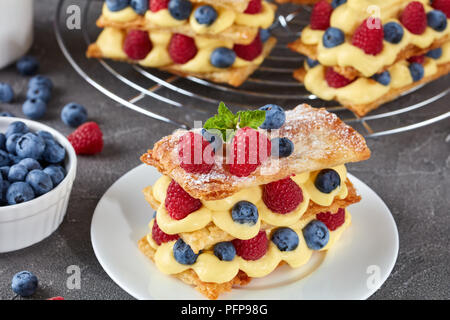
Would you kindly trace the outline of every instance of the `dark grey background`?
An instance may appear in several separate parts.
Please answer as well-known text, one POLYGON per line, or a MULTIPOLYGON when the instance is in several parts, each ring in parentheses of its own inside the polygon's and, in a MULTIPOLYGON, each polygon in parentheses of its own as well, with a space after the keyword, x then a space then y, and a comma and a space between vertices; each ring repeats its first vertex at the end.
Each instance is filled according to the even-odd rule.
MULTIPOLYGON (((57 46, 52 27, 52 22, 56 1, 38 0, 35 11, 36 22, 35 41, 31 53, 39 58, 41 65, 41 73, 50 76, 56 85, 48 113, 42 121, 68 135, 72 130, 60 122, 59 115, 62 106, 73 100, 88 107, 90 120, 98 121, 104 133, 105 147, 101 154, 90 157, 79 157, 78 174, 74 186, 66 218, 56 233, 40 243, 20 251, 0 255, 0 299, 11 299, 10 280, 15 273, 24 269, 32 271, 39 277, 41 287, 34 298, 39 299, 60 295, 68 299, 133 299, 110 279, 100 266, 93 252, 90 240, 90 225, 92 214, 99 199, 111 184, 122 175, 139 164, 139 156, 158 139, 172 131, 173 127, 140 115, 118 105, 85 82, 70 66, 57 46), (70 265, 77 265, 81 267, 82 281, 82 290, 67 290, 66 285, 66 268, 70 265)), ((380 195, 391 210, 397 223, 400 236, 400 250, 396 265, 392 273, 380 290, 373 295, 371 299, 450 299, 450 293, 450 130, 449 119, 411 132, 367 140, 373 154, 371 160, 347 166, 352 173, 364 181, 380 195)), ((13 66, 0 71, 0 80, 12 84, 17 96, 16 103, 0 106, 0 111, 7 110, 22 117, 21 106, 26 91, 27 79, 18 75, 13 66)), ((433 110, 449 111, 449 98, 438 100, 433 106, 433 110)), ((154 102, 156 107, 164 108, 163 104, 154 102)), ((85 50, 85 45, 80 42, 80 50, 85 50)), ((410 122, 416 120, 411 115, 410 122)))

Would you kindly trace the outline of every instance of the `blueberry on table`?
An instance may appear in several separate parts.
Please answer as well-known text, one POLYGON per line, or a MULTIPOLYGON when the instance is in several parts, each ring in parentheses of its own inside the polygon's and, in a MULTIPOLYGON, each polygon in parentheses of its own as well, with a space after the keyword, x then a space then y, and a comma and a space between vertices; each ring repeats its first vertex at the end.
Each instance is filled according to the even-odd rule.
POLYGON ((299 242, 299 238, 296 232, 290 228, 286 227, 282 227, 275 230, 271 237, 272 242, 277 246, 280 251, 291 251, 295 250, 298 246, 299 242))
POLYGON ((39 99, 47 103, 50 100, 51 96, 51 91, 48 87, 42 86, 32 86, 28 88, 26 96, 28 100, 37 100, 39 99))
POLYGON ((34 294, 38 286, 38 280, 36 276, 32 273, 28 271, 22 271, 16 274, 15 274, 12 280, 12 290, 17 294, 20 296, 24 297, 28 297, 34 294))
POLYGON ((84 106, 81 105, 73 102, 72 102, 63 107, 63 108, 61 112, 61 118, 64 123, 69 126, 73 127, 77 127, 87 121, 87 112, 84 106))
POLYGON ((294 150, 294 146, 293 142, 289 139, 285 137, 280 138, 278 137, 271 140, 272 147, 271 154, 274 157, 279 157, 281 158, 290 156, 294 150))
POLYGON ((29 171, 36 169, 42 169, 41 165, 40 164, 36 159, 30 158, 24 158, 18 163, 23 166, 29 171))
POLYGON ((46 141, 45 139, 45 149, 42 156, 45 161, 51 164, 56 164, 61 162, 65 159, 66 153, 66 151, 64 147, 59 144, 56 140, 47 139, 46 141))
POLYGON ((19 204, 25 202, 29 201, 35 198, 35 194, 32 187, 26 182, 13 182, 9 187, 6 193, 6 199, 8 204, 11 205, 19 204))
POLYGON ((29 132, 30 131, 26 124, 24 122, 20 121, 15 121, 8 125, 5 135, 7 138, 11 135, 17 133, 24 134, 29 132))
POLYGON ((43 154, 46 147, 45 140, 33 133, 28 133, 18 138, 16 146, 16 153, 19 157, 23 158, 27 158, 40 159, 43 154))
POLYGON ((319 250, 327 245, 330 237, 328 229, 324 223, 318 220, 314 220, 307 224, 302 231, 307 245, 310 249, 315 250, 319 250))
POLYGON ((105 0, 106 4, 109 10, 115 12, 115 11, 119 11, 126 8, 129 5, 130 1, 131 0, 105 0))
POLYGON ((194 253, 190 246, 187 244, 180 238, 176 242, 173 247, 173 255, 176 261, 181 264, 187 265, 191 265, 195 263, 197 259, 198 255, 194 253))
POLYGON ((220 47, 215 49, 212 53, 210 57, 210 63, 214 66, 218 68, 227 68, 233 65, 236 59, 236 53, 231 49, 224 47, 220 47))
POLYGON ((345 37, 344 33, 340 29, 332 27, 329 27, 325 32, 322 39, 324 47, 327 48, 332 48, 337 46, 341 44, 345 41, 345 37))
POLYGON ((6 149, 10 154, 15 155, 16 153, 16 147, 17 141, 24 135, 21 133, 14 133, 7 138, 6 143, 6 149))
POLYGON ((29 82, 28 85, 29 89, 31 87, 46 87, 50 89, 51 91, 53 88, 53 83, 50 78, 47 77, 42 75, 37 75, 33 77, 32 77, 29 82))
POLYGON ((286 116, 284 110, 280 106, 273 104, 268 104, 258 109, 265 111, 266 116, 264 121, 260 128, 265 129, 279 129, 284 123, 286 119, 286 116))
POLYGON ((214 247, 213 252, 214 250, 214 255, 222 261, 232 261, 234 258, 236 254, 236 250, 232 242, 220 242, 214 245, 214 247))
POLYGON ((328 194, 340 186, 341 182, 340 176, 339 175, 335 170, 331 169, 325 169, 320 171, 317 175, 314 183, 316 188, 321 192, 324 193, 328 194))
POLYGON ((232 218, 233 221, 237 223, 244 224, 254 225, 257 223, 259 215, 257 208, 254 204, 248 201, 240 201, 233 206, 231 214, 232 218))
POLYGON ((404 32, 403 27, 399 24, 395 22, 388 22, 383 26, 384 40, 391 43, 396 44, 397 44, 402 40, 404 32))
POLYGON ((140 15, 144 15, 148 9, 149 1, 150 0, 131 0, 130 4, 133 9, 136 13, 140 15))
POLYGON ((447 17, 442 11, 438 10, 433 10, 427 13, 427 22, 430 27, 435 30, 441 32, 445 30, 447 26, 447 17))
POLYGON ((14 92, 12 88, 9 84, 4 83, 0 83, 0 102, 4 103, 8 103, 12 101, 14 97, 14 92))
POLYGON ((25 76, 30 76, 36 74, 39 68, 39 64, 38 60, 34 57, 30 56, 25 56, 23 57, 17 61, 16 66, 17 69, 19 73, 25 76))
POLYGON ((168 5, 168 9, 172 17, 177 20, 186 20, 190 15, 192 9, 192 5, 190 1, 186 0, 170 0, 168 5))
POLYGON ((26 177, 26 182, 31 186, 34 191, 34 193, 38 196, 42 195, 52 190, 53 188, 53 183, 51 178, 48 174, 41 170, 31 170, 26 177))
POLYGON ((14 182, 25 181, 25 179, 28 173, 28 171, 26 167, 20 164, 16 164, 12 166, 11 165, 8 175, 8 179, 10 182, 14 182))
POLYGON ((208 5, 204 5, 200 6, 195 10, 194 15, 195 18, 198 23, 204 25, 208 25, 208 26, 214 23, 218 16, 217 12, 212 6, 208 5))
POLYGON ((27 117, 33 120, 37 120, 42 118, 45 114, 47 110, 46 102, 38 98, 35 99, 30 99, 26 100, 24 104, 22 106, 22 111, 26 117, 27 117))
MULTIPOLYGON (((64 168, 60 166, 54 165, 49 165, 51 166, 47 166, 43 171, 49 175, 53 183, 54 188, 55 187, 65 178, 66 174, 66 172, 64 168)), ((1 171, 1 167, 0 169, 1 171)))

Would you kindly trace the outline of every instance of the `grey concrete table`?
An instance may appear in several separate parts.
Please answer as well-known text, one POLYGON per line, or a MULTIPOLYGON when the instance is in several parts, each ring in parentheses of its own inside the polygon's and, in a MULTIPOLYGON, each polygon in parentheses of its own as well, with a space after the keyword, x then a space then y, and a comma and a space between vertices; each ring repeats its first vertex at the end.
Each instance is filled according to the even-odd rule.
MULTIPOLYGON (((90 119, 99 122, 104 133, 105 147, 101 154, 93 157, 79 157, 78 171, 66 218, 56 233, 40 243, 20 251, 0 255, 0 299, 11 299, 10 281, 15 272, 26 269, 35 272, 40 279, 41 287, 35 298, 40 299, 61 295, 68 299, 133 299, 116 285, 103 270, 95 257, 90 240, 90 223, 95 206, 102 195, 115 180, 138 164, 140 154, 161 137, 171 132, 173 127, 151 119, 119 106, 86 83, 69 65, 57 46, 51 25, 55 2, 50 0, 39 0, 36 9, 36 40, 31 52, 41 61, 41 72, 51 77, 56 87, 46 117, 42 121, 67 135, 72 131, 59 120, 59 114, 63 105, 74 100, 88 107, 90 119), (68 276, 66 268, 74 264, 81 268, 81 290, 69 290, 66 285, 68 276)), ((411 132, 369 140, 368 143, 373 152, 372 158, 365 162, 349 166, 350 172, 364 181, 380 195, 391 209, 398 226, 400 237, 400 250, 395 268, 383 287, 373 295, 371 299, 450 299, 450 122, 446 120, 433 125, 411 132)), ((8 110, 21 117, 20 105, 26 90, 27 80, 19 76, 13 68, 0 71, 0 81, 10 82, 19 96, 15 104, 0 106, 0 110, 8 110)), ((434 108, 449 109, 449 98, 436 102, 434 108)))

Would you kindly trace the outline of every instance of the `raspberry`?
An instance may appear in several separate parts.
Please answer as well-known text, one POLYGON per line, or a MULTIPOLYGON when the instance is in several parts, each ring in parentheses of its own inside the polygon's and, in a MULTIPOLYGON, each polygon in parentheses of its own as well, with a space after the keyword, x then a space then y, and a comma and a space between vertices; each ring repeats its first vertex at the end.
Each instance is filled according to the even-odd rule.
POLYGON ((312 10, 312 12, 310 18, 310 28, 314 30, 326 30, 330 25, 330 19, 333 8, 327 1, 323 0, 315 4, 312 10))
POLYGON ((420 56, 413 56, 409 58, 408 57, 408 62, 411 63, 417 63, 422 64, 424 63, 425 57, 426 56, 422 55, 420 56))
POLYGON ((171 39, 169 45, 169 54, 173 61, 179 64, 183 64, 195 57, 198 51, 194 39, 185 35, 179 34, 174 34, 171 39))
POLYGON ((271 211, 282 214, 285 214, 292 211, 296 209, 303 199, 302 189, 293 181, 289 177, 270 183, 264 186, 263 195, 263 200, 265 204, 271 211))
POLYGON ((161 245, 161 243, 165 243, 171 241, 177 240, 179 237, 179 235, 178 234, 170 235, 163 232, 159 227, 155 218, 152 229, 152 237, 155 242, 159 245, 161 245))
POLYGON ((423 4, 417 1, 413 1, 408 4, 405 8, 401 15, 400 20, 403 25, 413 34, 422 34, 425 30, 427 26, 427 19, 425 11, 423 4))
POLYGON ((59 296, 54 296, 56 297, 49 298, 46 300, 65 300, 63 297, 59 296))
POLYGON ((348 79, 336 72, 331 67, 326 69, 326 72, 325 77, 327 82, 330 87, 335 88, 340 88, 345 86, 354 81, 349 79, 348 79))
POLYGON ((139 30, 131 30, 127 35, 124 44, 123 48, 125 52, 130 59, 137 60, 141 60, 145 58, 152 49, 153 47, 147 32, 139 30))
POLYGON ((152 12, 158 12, 159 10, 166 9, 168 8, 168 4, 170 0, 149 0, 149 7, 152 12))
POLYGON ((384 33, 383 29, 382 24, 379 18, 373 18, 372 22, 368 19, 364 20, 361 24, 355 31, 352 38, 352 44, 357 47, 363 50, 367 54, 376 55, 382 51, 383 47, 383 43, 384 33))
POLYGON ((97 123, 93 122, 87 122, 79 127, 72 133, 68 137, 69 142, 71 143, 75 150, 76 154, 81 155, 92 155, 101 152, 103 148, 103 135, 101 130, 97 123))
POLYGON ((265 255, 267 251, 268 247, 268 240, 265 231, 260 231, 255 237, 248 240, 243 240, 237 239, 231 240, 236 250, 236 254, 242 258, 246 260, 257 260, 265 255))
POLYGON ((251 43, 247 45, 243 45, 235 44, 233 48, 237 56, 243 59, 248 61, 252 61, 262 53, 263 49, 263 45, 260 36, 259 31, 258 33, 254 39, 251 43))
POLYGON ((450 0, 433 0, 431 4, 431 5, 434 9, 439 10, 446 14, 447 18, 449 18, 450 20, 450 0))
POLYGON ((330 231, 334 231, 335 230, 342 225, 345 221, 345 211, 343 208, 339 208, 337 212, 333 214, 330 212, 323 212, 316 215, 316 218, 325 224, 330 231))
POLYGON ((249 14, 255 14, 260 13, 262 9, 262 5, 261 0, 251 0, 248 5, 247 8, 244 12, 244 13, 249 14))
POLYGON ((214 155, 213 148, 210 143, 203 138, 202 135, 197 134, 192 132, 188 132, 182 136, 179 140, 179 153, 180 165, 186 172, 204 174, 209 173, 214 164, 214 155))
POLYGON ((192 197, 176 182, 172 180, 168 187, 165 202, 165 206, 168 213, 172 218, 176 220, 180 220, 184 218, 191 213, 201 208, 202 204, 200 200, 192 197))
POLYGON ((271 143, 265 134, 259 132, 251 128, 247 127, 237 131, 232 142, 232 148, 230 157, 227 160, 228 171, 235 176, 242 177, 248 176, 257 169, 257 167, 271 155, 271 143))

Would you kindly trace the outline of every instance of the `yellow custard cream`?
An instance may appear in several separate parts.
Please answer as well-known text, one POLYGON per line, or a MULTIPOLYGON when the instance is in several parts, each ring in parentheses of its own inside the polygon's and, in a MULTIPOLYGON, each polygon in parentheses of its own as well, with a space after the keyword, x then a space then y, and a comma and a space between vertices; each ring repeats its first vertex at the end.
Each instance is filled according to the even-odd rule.
MULTIPOLYGON (((324 31, 318 30, 313 30, 307 26, 302 32, 301 38, 303 43, 309 45, 317 45, 317 59, 322 65, 329 66, 340 66, 345 67, 350 66, 362 73, 365 77, 369 77, 378 72, 385 66, 392 65, 396 60, 400 52, 410 45, 423 49, 429 47, 434 41, 450 34, 450 20, 447 18, 447 26, 445 30, 441 31, 437 31, 428 26, 424 33, 419 35, 413 34, 403 27, 404 34, 402 39, 399 43, 395 44, 383 41, 383 49, 378 55, 373 55, 365 54, 363 50, 351 44, 351 36, 347 36, 346 41, 340 45, 332 48, 324 48, 322 40, 324 31)), ((395 18, 382 19, 384 25, 389 22, 395 22, 401 24, 399 20, 395 18)), ((433 9, 429 6, 424 6, 427 12, 433 9)), ((337 8, 336 11, 345 6, 345 4, 337 8)), ((368 1, 360 1, 363 3, 368 1)), ((337 12, 332 15, 333 17, 337 12)))
MULTIPOLYGON (((274 243, 270 240, 271 234, 275 229, 266 231, 269 243, 268 249, 265 255, 259 259, 252 261, 243 259, 237 255, 232 261, 222 261, 216 257, 211 250, 202 251, 199 255, 195 263, 191 265, 184 265, 177 262, 174 257, 173 252, 173 247, 176 241, 172 241, 164 243, 159 246, 154 242, 150 233, 147 237, 148 242, 156 251, 154 258, 156 265, 160 271, 166 274, 176 274, 192 268, 201 280, 205 282, 223 283, 232 280, 237 274, 239 270, 244 271, 249 277, 263 277, 269 274, 278 266, 281 261, 284 261, 294 268, 298 268, 308 262, 313 252, 307 245, 302 233, 302 229, 316 217, 312 216, 299 221, 295 224, 289 227, 296 232, 299 238, 299 244, 293 251, 280 251, 274 243)), ((337 242, 344 231, 351 223, 351 215, 346 211, 344 224, 335 230, 330 232, 329 240, 326 246, 321 249, 321 251, 328 250, 337 242)), ((152 229, 153 219, 149 225, 152 229)))
POLYGON ((212 222, 218 227, 234 237, 240 239, 250 239, 256 236, 260 229, 261 224, 264 223, 275 226, 290 226, 300 221, 303 215, 307 210, 310 200, 322 206, 329 206, 335 198, 343 199, 347 197, 348 190, 345 183, 346 179, 346 169, 344 165, 332 168, 339 174, 341 182, 340 186, 330 193, 326 194, 319 191, 314 185, 314 181, 318 172, 305 173, 292 178, 298 184, 302 190, 303 196, 303 200, 295 210, 286 214, 279 214, 271 211, 264 203, 262 199, 262 187, 260 186, 244 189, 222 200, 208 201, 202 201, 203 206, 183 219, 179 220, 175 220, 170 217, 165 207, 165 199, 168 186, 170 183, 170 178, 164 176, 159 179, 152 188, 153 196, 160 204, 156 214, 158 225, 162 231, 168 234, 174 234, 199 230, 203 228, 212 222), (259 215, 257 223, 253 225, 241 224, 234 222, 231 216, 231 210, 234 205, 243 199, 252 203, 257 207, 259 215))

